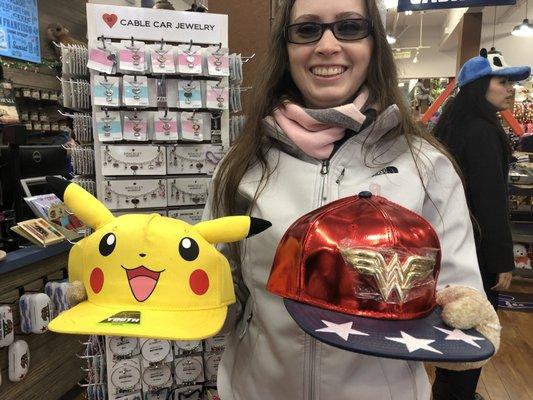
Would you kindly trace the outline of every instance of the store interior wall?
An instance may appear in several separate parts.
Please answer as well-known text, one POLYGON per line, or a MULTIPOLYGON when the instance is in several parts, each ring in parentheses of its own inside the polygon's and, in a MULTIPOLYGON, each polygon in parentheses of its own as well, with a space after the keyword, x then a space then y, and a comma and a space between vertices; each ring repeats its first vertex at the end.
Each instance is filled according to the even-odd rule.
MULTIPOLYGON (((127 6, 138 7, 145 4, 152 4, 156 2, 155 0, 88 0, 87 3, 103 4, 123 6, 127 6)), ((184 10, 189 9, 194 0, 169 0, 176 10, 184 10)), ((208 0, 203 0, 201 4, 208 5, 208 0)))

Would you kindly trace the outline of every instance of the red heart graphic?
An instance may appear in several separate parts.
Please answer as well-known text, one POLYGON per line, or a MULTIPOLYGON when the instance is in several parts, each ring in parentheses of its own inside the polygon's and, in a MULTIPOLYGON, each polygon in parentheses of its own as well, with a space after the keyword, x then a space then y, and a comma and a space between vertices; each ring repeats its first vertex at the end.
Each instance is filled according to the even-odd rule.
POLYGON ((104 13, 106 14, 103 14, 102 18, 107 25, 111 28, 114 26, 118 19, 117 15, 115 14, 110 14, 104 13))

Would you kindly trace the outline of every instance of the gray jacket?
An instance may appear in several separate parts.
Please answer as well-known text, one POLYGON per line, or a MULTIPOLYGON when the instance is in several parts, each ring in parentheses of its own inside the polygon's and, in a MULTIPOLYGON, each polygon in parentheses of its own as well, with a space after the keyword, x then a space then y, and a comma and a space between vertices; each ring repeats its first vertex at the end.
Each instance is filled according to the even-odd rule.
MULTIPOLYGON (((423 187, 414 162, 403 137, 397 139, 385 154, 365 159, 362 153, 363 140, 371 149, 375 140, 398 124, 399 110, 393 105, 379 115, 374 124, 344 143, 329 161, 329 165, 305 156, 284 135, 272 134, 282 144, 271 149, 268 155, 269 163, 278 166, 250 215, 272 221, 272 228, 245 241, 242 268, 236 275, 236 284, 250 293, 247 297, 239 299, 246 305, 238 323, 231 325, 227 346, 218 370, 218 388, 222 400, 426 400, 430 398, 430 385, 422 363, 372 357, 344 351, 321 343, 304 333, 286 312, 281 298, 267 292, 265 288, 278 242, 291 223, 304 214, 328 202, 367 190, 385 197, 425 217, 435 227, 441 242, 442 258, 438 289, 450 284, 471 286, 482 291, 471 224, 461 181, 447 158, 424 141, 417 141, 420 170, 427 193, 423 187), (379 173, 387 166, 396 167, 397 173, 379 173)), ((243 213, 247 213, 257 188, 261 174, 259 168, 252 168, 242 180, 238 190, 243 213)), ((208 206, 204 215, 208 219, 211 215, 208 206)))

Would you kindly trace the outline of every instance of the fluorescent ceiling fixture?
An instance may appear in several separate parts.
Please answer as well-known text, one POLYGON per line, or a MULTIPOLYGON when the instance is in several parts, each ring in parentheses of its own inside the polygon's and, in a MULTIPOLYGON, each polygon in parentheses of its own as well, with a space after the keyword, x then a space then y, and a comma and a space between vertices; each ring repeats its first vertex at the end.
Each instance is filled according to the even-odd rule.
POLYGON ((533 24, 529 23, 529 21, 527 18, 523 20, 522 24, 515 26, 512 32, 510 33, 514 36, 521 37, 533 37, 533 24))
POLYGON ((385 5, 387 9, 393 9, 397 8, 398 2, 398 0, 385 0, 385 5))
POLYGON ((393 44, 396 43, 396 38, 394 36, 388 35, 387 36, 387 41, 389 44, 393 44))
POLYGON ((413 14, 413 11, 409 10, 407 11, 405 11, 405 15, 408 16, 413 14))

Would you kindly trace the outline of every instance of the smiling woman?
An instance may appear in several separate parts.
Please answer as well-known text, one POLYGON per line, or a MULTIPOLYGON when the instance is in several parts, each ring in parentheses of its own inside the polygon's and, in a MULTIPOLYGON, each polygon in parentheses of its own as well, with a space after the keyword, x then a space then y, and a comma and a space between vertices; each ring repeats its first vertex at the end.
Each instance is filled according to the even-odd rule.
MULTIPOLYGON (((359 193, 378 194, 420 215, 432 224, 439 237, 442 250, 441 270, 437 284, 438 290, 448 284, 460 284, 482 289, 476 260, 472 229, 460 177, 443 146, 416 125, 405 105, 399 88, 392 51, 387 41, 379 10, 385 6, 375 0, 282 0, 275 19, 269 51, 253 89, 257 94, 247 110, 247 126, 217 169, 204 218, 245 213, 270 220, 273 225, 259 240, 248 240, 245 247, 233 244, 222 248, 234 267, 234 277, 242 312, 225 321, 230 335, 218 372, 217 386, 223 400, 251 399, 336 400, 366 399, 422 400, 430 398, 430 386, 422 364, 357 355, 321 344, 298 328, 279 299, 265 289, 278 244, 289 226, 301 216, 337 199, 359 193)), ((337 279, 335 274, 323 273, 323 280, 312 284, 327 288, 327 282, 337 279)))

